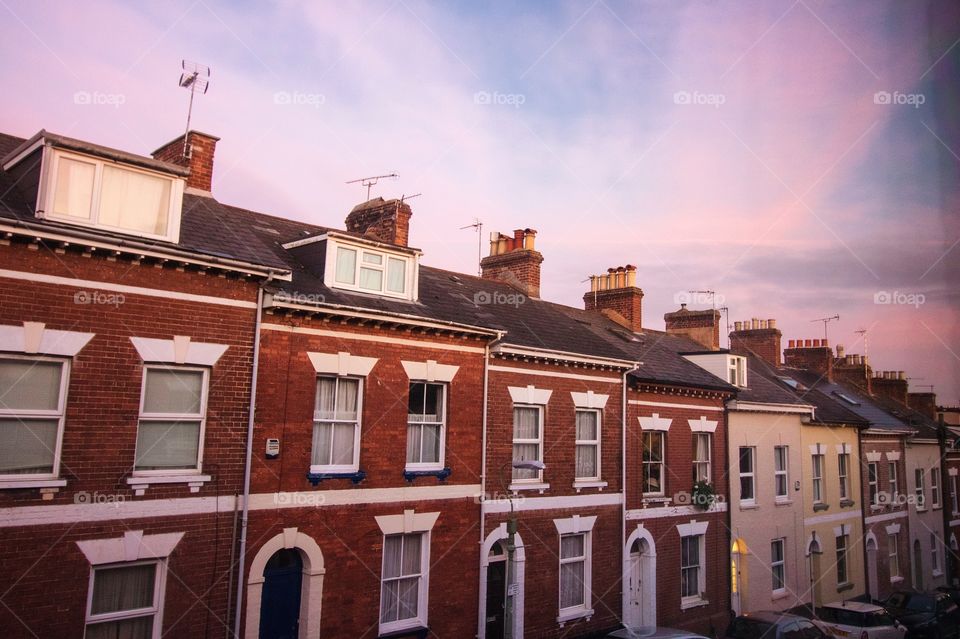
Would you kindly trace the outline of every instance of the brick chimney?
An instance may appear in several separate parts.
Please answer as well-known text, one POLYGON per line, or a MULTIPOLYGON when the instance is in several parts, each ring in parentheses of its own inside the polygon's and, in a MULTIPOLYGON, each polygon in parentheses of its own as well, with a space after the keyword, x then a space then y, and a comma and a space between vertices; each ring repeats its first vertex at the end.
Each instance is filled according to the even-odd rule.
POLYGON ((776 326, 776 319, 770 319, 764 320, 755 318, 751 320, 734 322, 734 331, 729 334, 730 350, 735 353, 744 355, 752 353, 774 366, 780 366, 781 341, 782 333, 776 326))
POLYGON ((784 350, 784 364, 789 367, 813 371, 825 376, 828 381, 834 381, 834 359, 833 354, 827 339, 808 339, 806 340, 788 340, 788 348, 784 350))
POLYGON ((191 130, 186 134, 187 140, 186 148, 184 144, 184 136, 182 135, 162 146, 152 153, 154 159, 184 166, 190 169, 190 174, 186 181, 186 186, 210 193, 212 185, 212 179, 216 144, 220 138, 196 131, 191 130))
POLYGON ((844 345, 837 345, 833 368, 833 376, 836 381, 853 385, 872 395, 872 383, 873 373, 867 357, 862 355, 845 353, 844 345))
POLYGON ((716 310, 700 310, 694 311, 687 309, 684 302, 679 310, 665 314, 664 318, 667 334, 684 336, 700 344, 708 350, 719 350, 720 339, 719 326, 721 314, 716 310))
POLYGON ((641 318, 643 291, 636 286, 636 266, 627 265, 608 269, 606 274, 590 276, 591 288, 583 297, 586 310, 600 312, 633 332, 638 332, 642 330, 641 318))
POLYGON ((937 413, 936 394, 932 392, 909 392, 907 396, 907 402, 909 407, 923 414, 933 420, 937 420, 937 413))
POLYGON ((345 227, 347 231, 364 235, 380 241, 406 247, 409 239, 409 222, 412 215, 412 210, 408 203, 395 199, 385 200, 381 197, 377 197, 354 207, 345 219, 345 227))
POLYGON ((530 229, 520 229, 514 231, 513 237, 495 232, 490 235, 490 254, 481 260, 482 279, 502 281, 513 286, 529 297, 540 298, 540 265, 544 259, 541 253, 535 250, 535 238, 537 231, 530 229))
POLYGON ((908 382, 904 371, 878 371, 871 381, 873 395, 890 399, 904 405, 908 405, 908 382))

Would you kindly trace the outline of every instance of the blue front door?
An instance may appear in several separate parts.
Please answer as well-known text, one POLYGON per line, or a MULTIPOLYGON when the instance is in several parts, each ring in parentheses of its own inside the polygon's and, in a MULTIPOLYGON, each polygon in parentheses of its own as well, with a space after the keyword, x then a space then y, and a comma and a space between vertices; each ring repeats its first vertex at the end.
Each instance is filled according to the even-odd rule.
POLYGON ((261 639, 297 639, 298 632, 301 598, 302 560, 298 551, 291 549, 277 551, 269 560, 264 571, 264 580, 262 592, 259 635, 261 639))

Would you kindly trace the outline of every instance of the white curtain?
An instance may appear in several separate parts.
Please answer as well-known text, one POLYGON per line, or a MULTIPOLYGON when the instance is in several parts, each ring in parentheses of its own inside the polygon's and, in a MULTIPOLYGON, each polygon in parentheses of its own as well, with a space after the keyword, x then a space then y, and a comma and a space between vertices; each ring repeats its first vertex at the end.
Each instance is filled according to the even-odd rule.
POLYGON ((353 421, 357 419, 359 380, 342 378, 338 380, 338 387, 336 409, 336 419, 353 421))
POLYGON ((106 569, 97 569, 94 578, 94 588, 91 604, 91 615, 150 607, 153 605, 156 564, 140 565, 106 569))
POLYGON ((405 261, 397 258, 389 258, 387 272, 387 290, 392 292, 403 293, 405 288, 405 261))
POLYGON ((561 537, 561 561, 571 559, 573 560, 561 564, 560 576, 561 586, 560 596, 561 600, 560 607, 565 608, 582 605, 584 604, 584 546, 585 540, 583 535, 565 535, 561 537))
POLYGON ((417 423, 408 424, 407 433, 407 438, 406 459, 407 463, 416 463, 420 462, 421 434, 421 425, 417 423))
POLYGON ((349 284, 355 284, 356 266, 356 260, 357 254, 355 250, 342 247, 338 247, 337 251, 336 270, 335 280, 338 282, 349 284))
POLYGON ((171 184, 169 180, 112 166, 104 165, 102 175, 98 219, 100 223, 120 228, 162 235, 166 233, 169 209, 171 184))
POLYGON ((381 619, 383 623, 415 617, 418 613, 419 589, 421 566, 421 534, 411 535, 392 535, 384 538, 384 556, 381 599, 381 619))
POLYGON ((185 469, 196 468, 198 463, 200 421, 141 421, 138 430, 136 468, 140 470, 175 469, 185 469))
POLYGON ((378 291, 382 291, 383 275, 383 271, 381 270, 361 267, 359 284, 360 288, 368 290, 378 291))
MULTIPOLYGON (((593 444, 586 445, 582 444, 576 446, 576 477, 595 477, 597 473, 597 446, 593 444)), ((597 425, 597 413, 590 411, 576 411, 576 439, 580 441, 594 441, 598 438, 597 425)))
POLYGON ((164 369, 150 369, 147 373, 143 412, 150 414, 184 414, 199 415, 201 411, 201 402, 203 390, 203 372, 195 371, 164 369))
POLYGON ((63 364, 57 362, 18 360, 0 360, 0 410, 46 410, 55 411, 59 408, 60 385, 63 364))
POLYGON ((336 382, 336 378, 320 377, 317 382, 314 419, 319 420, 332 420, 334 417, 335 404, 336 382))
POLYGON ((314 441, 312 465, 352 465, 354 458, 355 430, 358 413, 359 380, 322 377, 317 380, 315 410, 314 441), (332 423, 334 420, 349 420, 349 423, 332 423))
MULTIPOLYGON (((539 412, 537 408, 517 407, 514 411, 514 439, 539 439, 539 412)), ((515 443, 513 447, 513 461, 524 461, 539 460, 539 444, 533 443, 515 443)), ((538 477, 538 471, 526 469, 513 469, 513 477, 519 479, 533 479, 538 477)))
POLYGON ((150 639, 153 635, 153 615, 129 619, 88 625, 86 630, 85 639, 150 639))
POLYGON ((0 473, 19 474, 52 473, 59 420, 25 420, 0 418, 0 473))
POLYGON ((55 188, 53 211, 56 215, 61 215, 85 219, 90 219, 95 172, 94 164, 61 157, 58 162, 57 169, 57 180, 55 188))

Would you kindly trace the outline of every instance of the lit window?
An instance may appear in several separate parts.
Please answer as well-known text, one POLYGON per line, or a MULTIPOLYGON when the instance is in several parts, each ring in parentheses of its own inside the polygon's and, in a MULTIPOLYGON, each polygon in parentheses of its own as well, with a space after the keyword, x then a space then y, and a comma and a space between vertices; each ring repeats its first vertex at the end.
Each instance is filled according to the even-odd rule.
POLYGON ((576 410, 576 480, 600 480, 600 412, 596 410, 576 410))
POLYGON ((814 504, 823 502, 824 495, 823 490, 823 478, 824 458, 824 454, 814 454, 812 457, 812 492, 814 504))
POLYGON ((408 408, 406 464, 408 468, 426 470, 443 468, 444 460, 445 398, 446 387, 442 384, 419 382, 411 382, 409 387, 408 408))
POLYGON ((785 567, 784 538, 771 541, 771 562, 772 588, 775 593, 785 590, 785 567))
POLYGON ((711 436, 707 433, 695 433, 693 436, 693 482, 711 482, 711 436))
POLYGON ((109 163, 97 159, 55 151, 52 156, 53 170, 52 185, 46 207, 47 217, 160 239, 176 240, 174 232, 179 217, 180 181, 168 176, 141 169, 109 163))
POLYGON ((58 477, 59 455, 62 436, 68 369, 66 361, 49 359, 0 357, 0 478, 11 481, 58 477))
POLYGON ((837 584, 844 584, 848 582, 848 560, 847 551, 849 543, 849 535, 842 534, 836 537, 836 560, 837 584))
POLYGON ((705 535, 691 535, 681 537, 681 603, 689 603, 701 600, 705 587, 705 572, 703 564, 705 535))
POLYGON ((388 535, 384 537, 381 588, 380 623, 380 634, 415 627, 425 627, 427 619, 425 602, 428 588, 428 570, 426 547, 427 533, 388 535))
POLYGON ((784 500, 788 499, 789 474, 789 450, 787 446, 776 446, 774 449, 775 473, 775 498, 779 500, 784 500))
MULTIPOLYGON (((514 407, 513 461, 542 461, 542 430, 541 426, 542 416, 542 409, 538 406, 518 406, 514 407)), ((523 481, 539 481, 542 477, 542 471, 534 469, 513 468, 513 479, 523 481)))
POLYGON ((899 537, 899 533, 888 533, 888 554, 890 579, 892 581, 900 577, 899 560, 898 555, 899 537))
POLYGON ((153 626, 162 623, 160 602, 161 598, 161 573, 164 567, 158 562, 149 562, 99 567, 93 569, 90 585, 91 593, 88 598, 85 639, 114 639, 118 637, 147 638, 160 635, 153 626))
POLYGON ((208 381, 208 370, 195 368, 148 366, 144 371, 134 470, 149 474, 163 474, 199 471, 201 466, 208 381))
POLYGON ((925 510, 925 501, 924 470, 918 467, 915 471, 915 485, 916 507, 917 510, 925 510))
POLYGON ((359 469, 359 451, 361 383, 358 378, 326 376, 320 376, 317 380, 314 421, 311 472, 353 472, 359 469))
POLYGON ((643 471, 642 480, 642 491, 644 495, 664 495, 664 442, 665 436, 663 432, 655 431, 643 431, 642 436, 643 445, 642 460, 643 471))
POLYGON ((878 466, 876 462, 869 462, 867 466, 868 495, 870 505, 878 505, 878 466))
POLYGON ((739 447, 739 469, 740 491, 740 499, 741 503, 752 504, 756 502, 755 479, 755 448, 751 447, 739 447))
POLYGON ((564 617, 573 612, 589 608, 588 568, 589 556, 589 533, 583 533, 560 535, 560 616, 564 617))
POLYGON ((838 454, 838 468, 839 490, 839 495, 841 499, 848 499, 849 491, 849 478, 848 474, 849 468, 849 459, 850 455, 846 453, 838 454))
POLYGON ((941 504, 940 493, 940 477, 939 468, 930 468, 931 504, 933 508, 939 508, 941 504))

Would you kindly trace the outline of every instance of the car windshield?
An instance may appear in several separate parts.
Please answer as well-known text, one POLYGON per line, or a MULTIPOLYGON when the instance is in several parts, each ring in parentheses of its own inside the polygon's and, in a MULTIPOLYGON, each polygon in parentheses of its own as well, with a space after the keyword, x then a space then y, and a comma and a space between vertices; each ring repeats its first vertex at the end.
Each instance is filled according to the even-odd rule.
POLYGON ((870 627, 893 626, 895 623, 893 619, 886 611, 880 610, 871 612, 865 614, 865 626, 870 627))
POLYGON ((916 612, 934 612, 934 601, 928 597, 912 596, 906 603, 906 609, 916 612))

